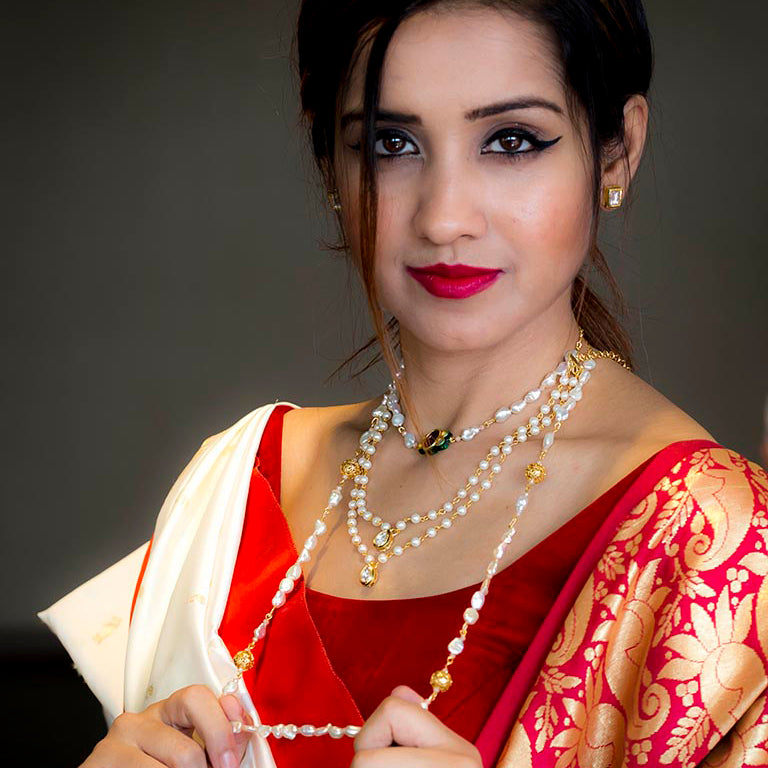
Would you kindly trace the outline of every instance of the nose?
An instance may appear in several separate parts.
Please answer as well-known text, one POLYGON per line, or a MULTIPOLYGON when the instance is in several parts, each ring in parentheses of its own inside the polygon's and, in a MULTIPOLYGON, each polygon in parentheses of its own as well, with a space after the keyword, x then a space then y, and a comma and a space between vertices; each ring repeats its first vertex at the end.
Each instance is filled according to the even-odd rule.
POLYGON ((462 238, 477 239, 485 234, 487 227, 487 220, 483 209, 481 192, 473 182, 471 170, 458 162, 425 168, 422 174, 422 188, 420 192, 418 206, 414 215, 413 222, 417 235, 428 240, 435 245, 451 245, 462 238))

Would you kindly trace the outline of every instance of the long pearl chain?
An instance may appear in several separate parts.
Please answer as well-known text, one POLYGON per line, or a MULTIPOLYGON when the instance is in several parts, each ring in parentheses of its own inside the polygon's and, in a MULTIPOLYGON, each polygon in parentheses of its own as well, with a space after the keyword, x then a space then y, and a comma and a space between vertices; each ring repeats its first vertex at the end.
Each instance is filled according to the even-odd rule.
MULTIPOLYGON (((501 560, 515 536, 519 519, 527 508, 530 492, 548 476, 544 461, 554 442, 556 435, 582 396, 582 388, 589 378, 598 358, 609 358, 623 364, 615 353, 590 350, 586 353, 574 350, 567 355, 567 370, 561 374, 560 384, 568 387, 564 403, 561 395, 556 406, 551 406, 554 417, 550 428, 543 434, 541 450, 536 461, 526 466, 524 489, 516 501, 514 514, 508 523, 504 534, 493 550, 493 557, 487 565, 484 578, 478 590, 473 593, 469 605, 462 614, 463 622, 459 632, 447 645, 448 654, 444 665, 430 676, 431 694, 421 702, 422 708, 427 709, 440 693, 448 691, 453 682, 449 669, 464 649, 469 628, 478 621, 489 591, 492 579, 498 572, 501 560), (567 381, 561 380, 567 373, 567 381)), ((302 576, 302 565, 309 562, 320 537, 328 531, 327 519, 342 500, 343 487, 348 481, 362 475, 375 451, 376 439, 363 441, 354 458, 342 462, 340 482, 331 492, 321 516, 315 521, 312 532, 306 539, 295 563, 288 568, 271 602, 271 607, 253 633, 252 640, 247 647, 235 654, 233 661, 239 672, 222 687, 223 694, 235 694, 242 683, 243 673, 254 666, 253 648, 265 637, 270 623, 302 576)), ((312 725, 279 724, 275 725, 260 724, 252 726, 236 721, 232 723, 233 733, 250 732, 265 738, 269 737, 293 739, 297 736, 329 736, 333 738, 354 737, 360 732, 360 726, 312 725)), ((488 454, 500 464, 508 454, 503 449, 511 444, 502 441, 498 456, 491 450, 488 454)), ((525 430, 527 440, 531 422, 525 430)), ((376 430, 380 440, 382 432, 376 430)))

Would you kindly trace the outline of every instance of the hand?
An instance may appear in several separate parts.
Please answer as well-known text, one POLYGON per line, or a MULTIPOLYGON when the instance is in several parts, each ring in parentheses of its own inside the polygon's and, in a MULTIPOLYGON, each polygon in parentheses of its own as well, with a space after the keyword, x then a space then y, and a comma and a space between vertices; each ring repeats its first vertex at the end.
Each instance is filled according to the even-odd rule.
POLYGON ((200 685, 194 685, 179 690, 140 713, 124 713, 116 718, 104 739, 100 741, 80 768, 187 768, 238 768, 243 758, 250 733, 233 734, 231 722, 237 720, 249 724, 253 723, 236 698, 230 694, 217 699, 209 689, 200 685), (205 749, 191 737, 194 731, 203 739, 205 749))
POLYGON ((350 768, 483 768, 479 752, 473 745, 448 728, 435 716, 420 706, 422 699, 415 691, 405 686, 399 686, 393 690, 392 695, 383 701, 367 721, 355 740, 356 755, 350 768))

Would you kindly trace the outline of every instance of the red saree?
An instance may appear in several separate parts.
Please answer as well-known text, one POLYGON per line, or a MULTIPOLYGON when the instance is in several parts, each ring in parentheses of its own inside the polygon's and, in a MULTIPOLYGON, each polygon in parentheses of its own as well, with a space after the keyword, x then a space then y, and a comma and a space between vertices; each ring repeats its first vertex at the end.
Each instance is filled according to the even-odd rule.
POLYGON ((502 750, 499 768, 602 766, 652 766, 707 767, 768 766, 768 704, 766 696, 768 657, 768 479, 761 469, 734 452, 713 445, 684 443, 671 446, 658 454, 611 515, 580 562, 488 722, 480 743, 502 750))

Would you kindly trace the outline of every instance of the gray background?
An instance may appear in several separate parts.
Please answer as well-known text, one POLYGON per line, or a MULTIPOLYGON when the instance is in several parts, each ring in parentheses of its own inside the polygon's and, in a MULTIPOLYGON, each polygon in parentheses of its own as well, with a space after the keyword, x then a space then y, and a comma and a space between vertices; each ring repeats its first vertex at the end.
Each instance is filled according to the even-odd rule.
MULTIPOLYGON (((308 405, 365 398, 379 387, 379 382, 323 381, 366 334, 365 316, 343 261, 318 247, 329 225, 299 130, 297 105, 288 57, 296 3, 278 0, 101 2, 17 3, 1 26, 3 62, 2 177, 2 402, 3 408, 2 657, 56 650, 33 614, 146 539, 164 495, 201 440, 259 404, 279 398, 308 405)), ((757 459, 768 366, 764 334, 768 324, 765 189, 768 168, 766 96, 768 2, 752 0, 731 3, 727 14, 716 0, 649 0, 647 7, 657 52, 651 145, 637 181, 631 213, 615 219, 603 238, 632 308, 631 321, 642 375, 711 430, 721 442, 757 459)))

